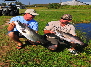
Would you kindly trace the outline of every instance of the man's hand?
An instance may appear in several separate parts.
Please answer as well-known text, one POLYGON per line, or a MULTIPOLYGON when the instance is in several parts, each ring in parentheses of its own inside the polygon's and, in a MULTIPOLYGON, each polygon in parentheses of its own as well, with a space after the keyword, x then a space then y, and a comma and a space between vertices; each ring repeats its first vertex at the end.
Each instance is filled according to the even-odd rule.
POLYGON ((73 44, 75 43, 73 42, 69 42, 73 44))
POLYGON ((12 31, 16 25, 14 24, 16 23, 11 22, 13 23, 10 23, 7 29, 8 31, 12 31))
POLYGON ((50 33, 54 33, 55 35, 55 32, 48 30, 44 30, 44 34, 50 33))
POLYGON ((50 33, 54 33, 55 35, 55 32, 51 31, 50 32, 50 33))

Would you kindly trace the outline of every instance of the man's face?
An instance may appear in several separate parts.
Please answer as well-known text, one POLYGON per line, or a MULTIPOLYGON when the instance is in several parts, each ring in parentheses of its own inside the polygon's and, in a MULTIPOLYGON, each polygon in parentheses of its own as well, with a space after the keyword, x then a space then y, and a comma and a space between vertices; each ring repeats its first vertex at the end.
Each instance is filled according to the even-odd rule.
POLYGON ((29 21, 33 19, 34 17, 34 16, 28 13, 27 12, 24 16, 24 19, 27 21, 29 21))

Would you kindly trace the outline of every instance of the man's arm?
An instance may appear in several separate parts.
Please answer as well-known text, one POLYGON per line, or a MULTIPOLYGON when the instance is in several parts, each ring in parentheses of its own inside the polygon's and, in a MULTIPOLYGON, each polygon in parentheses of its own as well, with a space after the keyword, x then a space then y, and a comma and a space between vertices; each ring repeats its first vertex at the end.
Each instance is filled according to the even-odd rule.
POLYGON ((44 34, 50 33, 50 30, 44 30, 44 34))
POLYGON ((69 32, 71 34, 74 36, 76 36, 75 28, 72 24, 71 27, 71 28, 69 32))
POLYGON ((38 33, 38 31, 34 31, 37 33, 38 33))
POLYGON ((54 33, 55 35, 55 32, 48 30, 44 30, 44 34, 50 33, 54 33))
POLYGON ((12 31, 14 29, 15 25, 14 20, 11 24, 10 22, 9 25, 7 29, 8 31, 12 31))
POLYGON ((44 34, 51 33, 55 33, 52 31, 53 27, 54 27, 52 22, 48 22, 48 25, 47 23, 44 29, 44 34))

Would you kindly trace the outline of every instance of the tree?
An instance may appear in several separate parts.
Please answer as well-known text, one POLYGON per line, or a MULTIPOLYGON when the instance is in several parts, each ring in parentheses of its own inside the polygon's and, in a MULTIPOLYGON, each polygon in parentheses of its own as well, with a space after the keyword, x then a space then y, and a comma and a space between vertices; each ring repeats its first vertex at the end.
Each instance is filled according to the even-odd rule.
POLYGON ((6 3, 2 3, 2 6, 6 6, 6 3))
POLYGON ((60 6, 60 4, 54 3, 50 4, 49 2, 48 9, 54 8, 52 9, 58 9, 60 6))
POLYGON ((23 4, 22 3, 18 1, 19 2, 16 1, 15 3, 18 5, 25 5, 23 4))

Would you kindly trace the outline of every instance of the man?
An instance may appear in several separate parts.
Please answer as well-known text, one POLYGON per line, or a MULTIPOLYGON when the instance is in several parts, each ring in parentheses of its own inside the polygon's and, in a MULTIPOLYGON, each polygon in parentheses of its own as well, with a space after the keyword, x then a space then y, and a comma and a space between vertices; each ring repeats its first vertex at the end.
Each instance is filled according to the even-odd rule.
MULTIPOLYGON (((47 47, 51 50, 56 50, 56 47, 57 49, 59 42, 61 45, 62 42, 58 41, 60 40, 52 37, 51 38, 48 36, 52 36, 54 34, 55 34, 55 30, 58 30, 63 32, 73 34, 71 35, 76 36, 75 29, 75 28, 72 24, 68 23, 72 21, 72 16, 69 14, 64 14, 59 21, 52 21, 48 23, 44 29, 44 35, 45 33, 48 37, 47 36, 47 40, 51 42, 51 43, 52 44, 47 47), (51 33, 52 35, 48 35, 48 33, 51 33)), ((69 49, 70 52, 76 54, 77 54, 76 50, 75 49, 75 45, 72 45, 72 48, 69 49)), ((55 37, 55 35, 53 36, 55 37)))
POLYGON ((38 22, 34 20, 34 18, 36 15, 40 15, 36 13, 34 9, 27 9, 25 12, 24 16, 18 16, 11 18, 10 23, 9 21, 9 25, 7 29, 8 31, 8 35, 11 39, 17 43, 18 43, 17 48, 17 49, 21 49, 23 45, 23 43, 18 39, 25 36, 21 36, 18 34, 20 34, 16 28, 15 26, 16 26, 14 22, 18 20, 19 21, 27 26, 32 29, 36 31, 37 34, 38 32, 38 22))

